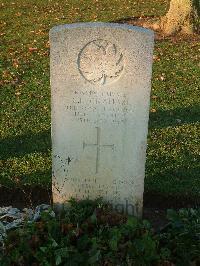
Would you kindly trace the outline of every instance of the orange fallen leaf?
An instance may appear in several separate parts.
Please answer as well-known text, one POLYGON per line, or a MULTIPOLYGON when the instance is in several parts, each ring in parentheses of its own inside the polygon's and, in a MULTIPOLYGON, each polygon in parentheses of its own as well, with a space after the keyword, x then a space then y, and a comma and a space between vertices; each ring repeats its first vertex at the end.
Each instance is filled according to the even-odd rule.
POLYGON ((14 59, 13 62, 13 66, 14 68, 18 68, 19 67, 19 63, 17 59, 14 59))
POLYGON ((153 55, 153 60, 156 61, 160 61, 161 60, 157 55, 153 55))
POLYGON ((38 48, 36 47, 29 47, 29 52, 33 52, 38 50, 38 48))
POLYGON ((46 48, 49 48, 50 47, 49 40, 45 45, 46 48))

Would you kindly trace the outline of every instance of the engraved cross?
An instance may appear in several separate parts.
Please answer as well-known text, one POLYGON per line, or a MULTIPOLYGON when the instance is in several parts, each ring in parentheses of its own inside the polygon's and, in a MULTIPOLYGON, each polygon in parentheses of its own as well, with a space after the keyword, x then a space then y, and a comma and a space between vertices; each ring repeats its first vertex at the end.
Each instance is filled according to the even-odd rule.
POLYGON ((84 142, 83 143, 83 149, 85 149, 85 147, 90 146, 95 146, 96 148, 96 173, 98 173, 100 160, 100 152, 102 147, 107 147, 112 148, 113 151, 114 149, 114 144, 109 145, 101 144, 101 142, 100 137, 101 137, 100 133, 101 131, 99 127, 96 127, 97 131, 97 138, 96 143, 92 144, 88 144, 84 142))

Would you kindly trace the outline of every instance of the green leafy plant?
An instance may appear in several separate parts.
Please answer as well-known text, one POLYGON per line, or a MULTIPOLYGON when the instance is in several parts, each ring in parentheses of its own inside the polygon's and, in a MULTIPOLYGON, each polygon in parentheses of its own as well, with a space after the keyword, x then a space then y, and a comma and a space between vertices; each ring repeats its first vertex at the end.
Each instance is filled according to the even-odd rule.
POLYGON ((167 216, 170 222, 164 231, 159 235, 160 245, 164 246, 168 250, 172 260, 179 265, 185 265, 185 266, 189 265, 191 261, 200 261, 200 209, 182 209, 177 212, 173 210, 168 210, 167 216))
POLYGON ((172 210, 168 211, 169 224, 160 233, 155 233, 148 221, 139 219, 114 212, 109 205, 105 204, 99 199, 95 201, 85 200, 78 202, 72 199, 67 210, 60 215, 53 218, 48 212, 43 213, 39 222, 27 222, 24 227, 13 231, 10 231, 0 255, 0 266, 44 266, 101 265, 109 266, 120 265, 146 266, 155 265, 159 266, 172 265, 190 265, 191 262, 199 262, 200 258, 200 210, 189 209, 176 212, 172 210))

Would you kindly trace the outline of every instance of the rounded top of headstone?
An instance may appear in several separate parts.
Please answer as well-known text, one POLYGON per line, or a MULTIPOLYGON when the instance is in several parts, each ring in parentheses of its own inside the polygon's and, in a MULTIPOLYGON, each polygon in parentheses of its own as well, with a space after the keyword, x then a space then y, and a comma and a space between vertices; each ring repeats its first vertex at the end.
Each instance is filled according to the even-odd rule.
POLYGON ((54 27, 50 29, 50 35, 55 32, 58 32, 66 29, 85 28, 108 28, 115 29, 115 28, 127 30, 140 32, 149 35, 154 36, 154 31, 142 27, 134 26, 126 24, 113 23, 95 22, 88 22, 84 23, 79 23, 65 24, 57 26, 54 27))

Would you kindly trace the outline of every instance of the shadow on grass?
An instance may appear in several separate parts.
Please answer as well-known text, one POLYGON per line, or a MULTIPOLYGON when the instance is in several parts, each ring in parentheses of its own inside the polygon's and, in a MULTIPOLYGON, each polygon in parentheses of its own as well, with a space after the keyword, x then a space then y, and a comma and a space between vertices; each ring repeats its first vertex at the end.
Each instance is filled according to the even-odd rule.
POLYGON ((160 161, 160 168, 157 163, 157 170, 152 175, 151 172, 153 165, 152 163, 151 167, 147 166, 147 172, 145 180, 145 204, 148 206, 157 206, 160 208, 176 208, 191 207, 200 206, 200 193, 199 195, 200 179, 199 166, 193 162, 193 165, 188 162, 186 167, 183 162, 183 167, 179 167, 171 165, 166 169, 163 170, 162 165, 163 167, 164 163, 160 161), (151 197, 151 201, 149 201, 151 197))
POLYGON ((170 110, 160 110, 154 113, 150 113, 149 125, 149 129, 158 128, 162 128, 170 126, 174 126, 198 122, 200 121, 200 106, 198 105, 192 105, 194 106, 182 108, 170 110))
POLYGON ((50 129, 45 131, 34 134, 32 132, 22 135, 15 137, 10 137, 5 139, 1 141, 0 146, 0 152, 1 150, 0 158, 4 160, 14 157, 23 157, 24 155, 36 152, 46 153, 47 151, 51 149, 51 134, 50 129))
POLYGON ((0 187, 0 206, 13 206, 19 208, 23 208, 27 207, 28 208, 32 208, 37 206, 40 204, 51 204, 52 202, 52 192, 50 188, 43 188, 37 185, 38 186, 24 186, 20 188, 10 188, 0 187))
MULTIPOLYGON (((32 132, 19 136, 15 137, 10 137, 2 140, 0 144, 0 151, 1 149, 0 157, 5 160, 9 158, 16 157, 21 157, 27 154, 36 152, 40 152, 45 153, 51 149, 51 133, 50 129, 44 131, 37 134, 33 134, 32 132)), ((194 123, 200 121, 200 106, 194 104, 194 106, 183 108, 170 110, 158 111, 154 113, 150 113, 149 129, 158 128, 162 128, 170 126, 175 126, 183 124, 194 123)))
POLYGON ((11 205, 19 208, 30 207, 36 206, 43 203, 50 204, 52 203, 51 178, 51 167, 45 171, 38 171, 28 174, 21 175, 20 178, 16 182, 14 178, 10 180, 10 184, 6 186, 4 184, 0 186, 0 206, 7 206, 11 205))
POLYGON ((200 197, 192 197, 184 195, 178 195, 180 196, 174 195, 167 195, 160 193, 156 191, 148 191, 144 193, 144 206, 147 208, 153 208, 166 210, 167 209, 171 209, 190 208, 199 208, 200 204, 200 197))

